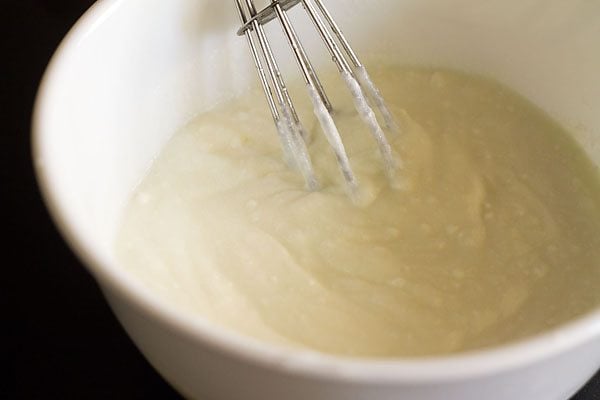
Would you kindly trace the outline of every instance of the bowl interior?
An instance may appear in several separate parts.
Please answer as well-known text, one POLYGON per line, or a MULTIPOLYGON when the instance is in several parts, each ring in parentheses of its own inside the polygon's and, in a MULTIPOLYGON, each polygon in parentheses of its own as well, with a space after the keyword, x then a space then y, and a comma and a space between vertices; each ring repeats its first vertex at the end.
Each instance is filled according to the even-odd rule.
MULTIPOLYGON (((99 2, 70 35, 55 57, 42 86, 35 118, 36 134, 35 155, 41 182, 55 217, 71 239, 101 264, 102 274, 119 271, 114 258, 113 243, 121 210, 133 189, 169 137, 196 114, 243 92, 258 82, 245 39, 234 35, 238 22, 233 2, 214 0, 105 0, 99 2)), ((509 0, 501 2, 482 2, 478 0, 386 0, 360 1, 330 0, 326 3, 360 55, 383 54, 399 63, 447 66, 491 76, 520 92, 568 128, 596 163, 600 164, 600 94, 600 52, 598 47, 600 3, 583 0, 509 0)), ((301 36, 317 66, 329 62, 324 47, 299 8, 291 13, 301 36)), ((295 64, 275 21, 267 28, 286 76, 297 75, 295 64)))

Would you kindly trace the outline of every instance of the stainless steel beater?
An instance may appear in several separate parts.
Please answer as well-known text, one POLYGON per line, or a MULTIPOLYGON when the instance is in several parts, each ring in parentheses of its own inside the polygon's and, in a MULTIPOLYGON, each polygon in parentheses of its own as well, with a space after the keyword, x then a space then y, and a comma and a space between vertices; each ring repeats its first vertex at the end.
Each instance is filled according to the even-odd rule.
POLYGON ((379 91, 369 76, 366 70, 333 18, 321 0, 274 0, 258 13, 252 0, 245 0, 245 8, 241 0, 235 0, 243 24, 236 34, 246 36, 257 71, 284 150, 284 154, 287 162, 301 171, 309 189, 316 189, 318 184, 305 143, 306 133, 299 119, 265 32, 263 26, 273 20, 278 19, 306 83, 315 113, 326 136, 334 151, 348 190, 352 194, 357 190, 358 183, 352 169, 341 138, 331 114, 332 106, 287 14, 288 10, 301 2, 324 42, 354 99, 357 110, 376 141, 383 160, 386 175, 392 181, 396 168, 396 163, 390 146, 366 97, 378 108, 388 130, 395 133, 399 130, 379 91), (266 63, 266 71, 262 63, 266 63))

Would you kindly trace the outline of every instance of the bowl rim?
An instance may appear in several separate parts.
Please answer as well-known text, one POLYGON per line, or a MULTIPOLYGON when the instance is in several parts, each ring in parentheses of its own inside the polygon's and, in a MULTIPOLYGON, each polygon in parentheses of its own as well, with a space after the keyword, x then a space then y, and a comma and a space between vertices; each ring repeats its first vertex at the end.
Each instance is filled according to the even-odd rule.
POLYGON ((61 203, 58 195, 53 189, 52 181, 57 179, 36 161, 46 156, 43 138, 47 136, 46 121, 48 113, 49 102, 48 98, 55 84, 54 77, 63 64, 65 54, 76 50, 79 45, 123 4, 125 0, 99 0, 84 13, 64 38, 52 57, 40 84, 36 98, 33 112, 31 150, 37 182, 52 220, 69 246, 101 285, 102 290, 109 289, 111 294, 116 294, 143 314, 169 327, 173 331, 201 345, 209 346, 232 357, 267 368, 314 378, 346 381, 390 384, 408 382, 413 384, 456 380, 501 373, 511 369, 525 367, 559 355, 591 341, 600 339, 600 307, 576 319, 545 332, 517 341, 489 348, 447 355, 418 358, 356 358, 331 355, 308 350, 288 348, 280 345, 267 343, 229 330, 216 325, 198 315, 192 315, 155 296, 151 290, 98 251, 76 226, 66 207, 61 203))

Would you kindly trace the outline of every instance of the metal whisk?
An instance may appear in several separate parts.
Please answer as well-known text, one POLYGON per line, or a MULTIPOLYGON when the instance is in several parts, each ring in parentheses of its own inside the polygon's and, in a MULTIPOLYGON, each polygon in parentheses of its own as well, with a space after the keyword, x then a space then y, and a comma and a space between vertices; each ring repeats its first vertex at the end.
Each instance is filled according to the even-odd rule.
POLYGON ((385 173, 391 181, 397 166, 390 146, 366 97, 378 108, 388 130, 395 133, 399 130, 379 91, 370 78, 366 70, 340 29, 321 0, 272 0, 268 6, 257 13, 253 0, 245 0, 245 8, 241 0, 236 1, 242 25, 237 34, 246 36, 257 71, 284 150, 286 161, 301 171, 310 190, 318 188, 318 184, 305 143, 306 133, 299 119, 265 32, 263 26, 275 19, 279 20, 284 33, 290 45, 307 86, 314 110, 329 143, 333 148, 348 190, 353 194, 359 185, 352 169, 341 138, 331 114, 332 106, 287 14, 288 10, 301 2, 324 42, 354 99, 356 108, 376 141, 383 160, 385 173), (266 63, 266 70, 262 65, 266 63))

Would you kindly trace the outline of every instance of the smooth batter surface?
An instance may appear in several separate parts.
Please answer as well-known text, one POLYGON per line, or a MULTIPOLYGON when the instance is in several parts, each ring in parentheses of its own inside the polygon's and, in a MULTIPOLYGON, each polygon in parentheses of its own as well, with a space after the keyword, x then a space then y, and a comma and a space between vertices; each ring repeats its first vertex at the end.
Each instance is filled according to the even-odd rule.
POLYGON ((372 137, 357 116, 341 82, 333 76, 326 88, 337 109, 335 116, 362 191, 362 206, 353 205, 344 192, 342 177, 302 90, 294 94, 307 129, 311 131, 310 152, 323 190, 315 192, 304 191, 302 176, 285 166, 276 133, 262 95, 258 92, 202 115, 172 138, 135 194, 124 215, 117 248, 122 264, 164 297, 191 312, 260 339, 342 355, 387 357, 441 354, 489 346, 535 334, 587 312, 600 304, 600 186, 597 172, 568 134, 533 106, 509 90, 489 80, 450 71, 379 66, 369 68, 401 126, 403 133, 389 138, 402 165, 398 172, 402 189, 392 190, 384 175, 381 160, 372 137))

